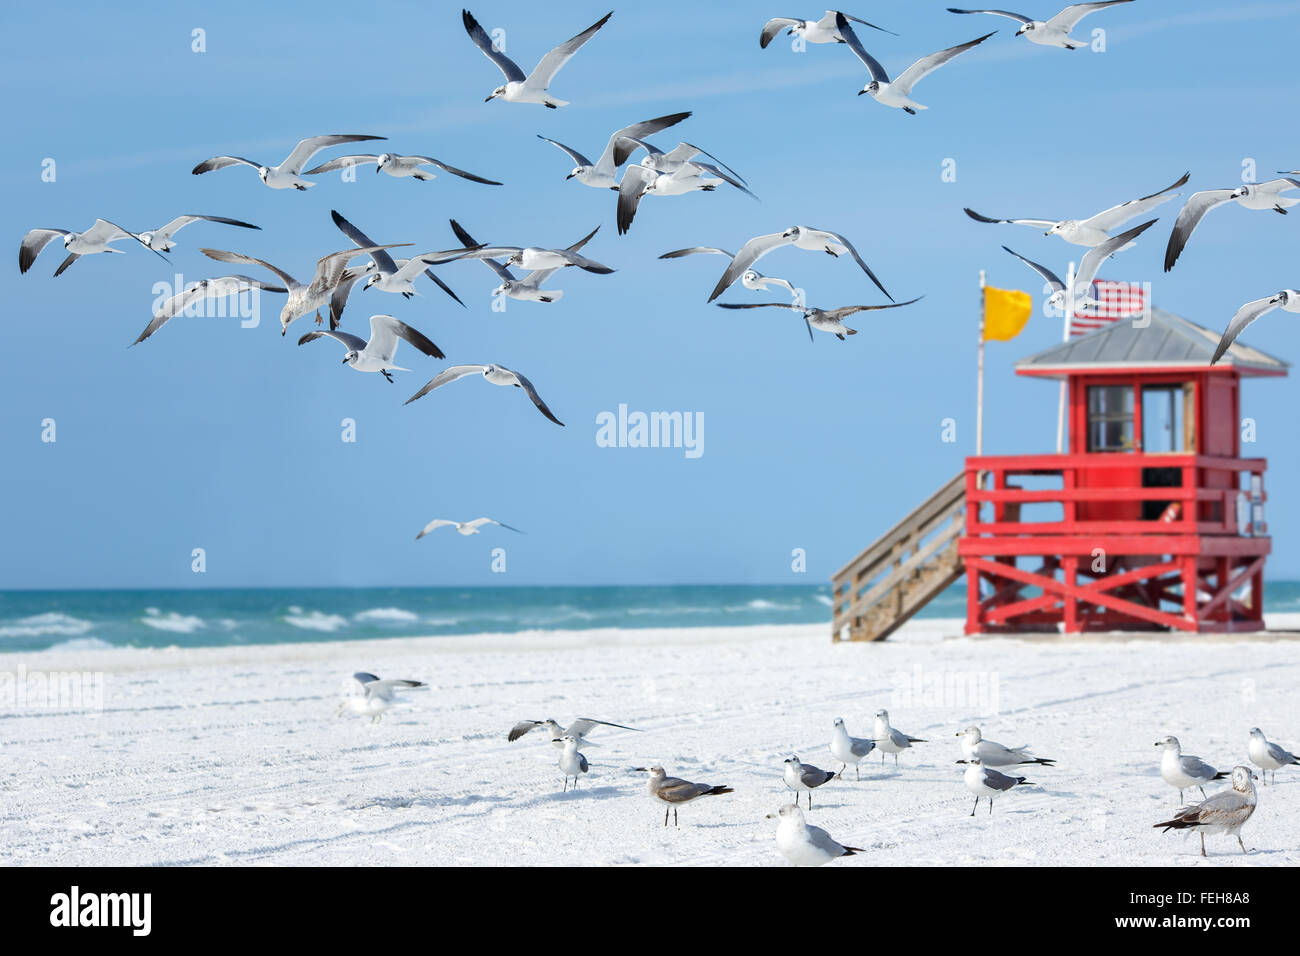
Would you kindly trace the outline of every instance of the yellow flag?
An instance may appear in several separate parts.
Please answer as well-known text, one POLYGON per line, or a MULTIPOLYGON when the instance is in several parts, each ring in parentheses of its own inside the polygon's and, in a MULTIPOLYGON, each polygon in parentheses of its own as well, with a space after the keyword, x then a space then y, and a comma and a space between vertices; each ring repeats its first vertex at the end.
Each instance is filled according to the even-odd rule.
POLYGON ((1007 290, 986 286, 984 290, 984 340, 1009 341, 1022 331, 1032 312, 1032 298, 1028 293, 1016 290, 1007 290))

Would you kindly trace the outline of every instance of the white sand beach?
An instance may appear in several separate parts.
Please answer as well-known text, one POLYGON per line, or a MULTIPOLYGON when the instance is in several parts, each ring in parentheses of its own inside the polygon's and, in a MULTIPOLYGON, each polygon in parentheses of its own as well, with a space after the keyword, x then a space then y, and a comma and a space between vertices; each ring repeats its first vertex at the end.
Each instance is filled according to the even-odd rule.
POLYGON ((816 792, 810 820, 866 852, 835 865, 1300 865, 1300 767, 1279 771, 1276 786, 1259 785, 1260 806, 1243 833, 1249 857, 1228 837, 1209 837, 1209 859, 1200 858, 1197 836, 1152 829, 1178 806, 1177 792, 1160 779, 1155 740, 1169 734, 1221 770, 1243 762, 1251 726, 1292 749, 1300 744, 1300 642, 1280 639, 1151 637, 1138 640, 1021 640, 960 637, 960 621, 914 621, 889 643, 832 645, 826 626, 563 632, 191 649, 58 651, 0 656, 0 673, 25 676, 73 671, 103 673, 102 713, 62 712, 32 700, 0 702, 0 862, 22 865, 383 865, 782 865, 768 813, 790 800, 782 782, 783 759, 795 751, 805 761, 836 770, 827 748, 833 718, 843 716, 855 736, 871 736, 871 714, 885 706, 896 728, 929 741, 882 765, 876 756, 816 792), (1018 769, 1041 786, 1008 792, 972 819, 955 732, 975 721, 989 738, 1059 760, 1058 766, 1018 769), (599 728, 580 790, 562 794, 557 751, 538 733, 508 744, 505 733, 517 719, 581 716, 631 724, 645 733, 599 728), (354 670, 428 681, 376 724, 335 715, 340 691, 354 670), (736 788, 682 807, 680 829, 663 828, 663 805, 652 804, 636 767, 655 761, 677 776, 736 788))

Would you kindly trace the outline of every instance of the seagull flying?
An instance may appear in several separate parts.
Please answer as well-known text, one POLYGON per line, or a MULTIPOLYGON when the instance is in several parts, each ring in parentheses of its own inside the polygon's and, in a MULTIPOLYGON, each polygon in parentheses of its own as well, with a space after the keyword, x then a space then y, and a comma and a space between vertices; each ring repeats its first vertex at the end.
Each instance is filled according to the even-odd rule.
POLYGON ((194 167, 191 174, 198 175, 236 165, 245 165, 255 168, 263 183, 273 189, 294 188, 303 192, 316 184, 300 179, 304 166, 322 149, 346 143, 387 139, 380 136, 348 134, 336 134, 311 137, 300 141, 286 159, 279 166, 268 166, 236 156, 218 156, 207 159, 194 167))
POLYGON ((583 154, 560 142, 538 134, 540 138, 564 151, 576 165, 565 179, 577 179, 580 183, 596 188, 619 189, 619 183, 614 174, 628 159, 636 145, 630 140, 638 140, 677 124, 691 115, 689 111, 670 114, 640 122, 623 128, 612 134, 598 160, 594 163, 583 154))
POLYGON ((1137 216, 1143 214, 1177 196, 1173 191, 1186 184, 1190 177, 1190 173, 1186 173, 1170 186, 1156 193, 1122 203, 1084 220, 1000 219, 984 216, 966 207, 964 212, 977 222, 995 224, 1014 224, 1046 229, 1045 236, 1058 235, 1068 243, 1094 248, 1110 239, 1112 231, 1137 216))
MULTIPOLYGON (((548 303, 556 301, 564 295, 563 290, 553 289, 542 289, 541 285, 559 269, 554 268, 536 269, 517 279, 507 266, 491 258, 479 258, 483 263, 501 278, 502 282, 492 292, 493 296, 504 295, 518 300, 548 303)), ((454 219, 449 221, 453 232, 467 249, 474 250, 483 247, 454 219)), ((596 227, 584 237, 566 248, 566 252, 575 253, 594 237, 600 227, 596 227)))
POLYGON ((1300 290, 1286 289, 1274 295, 1248 302, 1241 306, 1227 326, 1211 360, 1211 366, 1217 362, 1245 328, 1261 316, 1277 308, 1294 313, 1300 313, 1300 290))
POLYGON ((886 290, 849 241, 842 235, 805 226, 793 226, 782 232, 751 238, 733 258, 707 300, 711 303, 748 270, 760 258, 775 249, 788 245, 806 250, 823 252, 835 256, 848 252, 878 288, 893 302, 893 298, 886 290))
POLYGON ((278 293, 288 292, 285 287, 264 282, 242 275, 231 275, 199 281, 163 302, 154 314, 152 320, 132 345, 138 344, 151 336, 172 318, 186 310, 191 304, 211 298, 222 298, 251 290, 257 290, 278 293))
POLYGON ((638 732, 638 729, 610 722, 588 718, 577 718, 566 729, 552 719, 540 720, 523 720, 515 724, 509 732, 507 739, 511 742, 516 741, 535 728, 544 727, 548 729, 552 745, 562 748, 564 737, 569 736, 575 737, 579 746, 596 746, 596 744, 586 739, 586 735, 598 726, 606 726, 638 732))
POLYGON ((980 797, 988 798, 989 812, 991 816, 994 797, 1019 785, 1036 786, 1023 777, 1011 777, 993 769, 984 767, 978 757, 969 761, 964 776, 964 782, 968 790, 975 795, 975 803, 970 815, 974 817, 980 797))
POLYGON ((1069 35, 1080 20, 1095 11, 1118 4, 1132 2, 1132 0, 1104 0, 1104 2, 1080 3, 1069 6, 1046 21, 1038 20, 1016 13, 1000 10, 969 10, 947 7, 948 12, 959 14, 992 14, 1010 18, 1019 21, 1021 25, 1015 35, 1022 36, 1036 44, 1059 47, 1071 50, 1088 45, 1087 41, 1072 39, 1069 35))
POLYGON ((1024 764, 1036 764, 1046 766, 1053 766, 1055 759, 1037 757, 1027 752, 1027 745, 1011 748, 996 742, 983 739, 979 726, 971 726, 956 734, 962 738, 961 747, 967 762, 978 759, 985 767, 997 767, 1024 764))
POLYGON ((518 65, 495 46, 493 41, 468 10, 462 10, 462 18, 466 31, 477 46, 505 75, 507 82, 493 90, 484 102, 500 97, 509 102, 540 104, 550 108, 568 105, 567 101, 557 99, 549 95, 547 90, 555 75, 572 57, 612 16, 612 11, 587 29, 553 49, 542 58, 530 74, 525 75, 518 65))
POLYGON ((526 270, 553 269, 574 266, 595 274, 611 274, 614 269, 579 254, 571 247, 564 249, 550 249, 539 247, 498 246, 485 246, 477 248, 447 253, 442 257, 433 260, 434 264, 455 259, 495 259, 504 257, 506 265, 517 265, 526 270))
POLYGON ((317 330, 306 333, 297 341, 300 346, 327 335, 340 342, 348 349, 342 362, 361 372, 380 372, 390 383, 394 381, 389 371, 411 371, 394 363, 399 338, 406 341, 426 355, 441 359, 445 357, 444 353, 431 341, 421 333, 390 315, 377 314, 370 317, 371 334, 368 341, 354 334, 333 330, 317 330))
POLYGON ((1165 782, 1179 789, 1181 803, 1184 790, 1193 786, 1197 787, 1205 797, 1204 784, 1228 776, 1226 772, 1218 771, 1196 756, 1182 754, 1179 739, 1170 735, 1153 744, 1163 750, 1161 757, 1161 775, 1165 782))
POLYGON ((123 253, 123 250, 112 247, 110 243, 125 238, 134 238, 140 240, 139 236, 103 219, 97 219, 91 228, 79 233, 55 228, 35 228, 28 231, 20 244, 19 259, 20 273, 26 273, 44 248, 54 239, 61 238, 65 249, 69 254, 53 274, 59 276, 82 255, 102 253, 123 253))
POLYGON ((919 297, 912 300, 884 305, 858 305, 826 310, 791 304, 771 302, 742 304, 736 303, 716 303, 719 307, 727 309, 749 309, 767 307, 783 308, 800 313, 806 324, 811 342, 813 329, 834 334, 838 340, 844 341, 846 336, 858 334, 856 330, 843 325, 843 319, 857 312, 896 308, 912 304, 921 299, 919 297))
MULTIPOLYGON (((765 291, 769 285, 781 286, 788 290, 792 296, 796 295, 795 287, 786 279, 766 276, 752 269, 748 269, 741 275, 741 282, 745 287, 754 291, 765 291)), ((732 260, 735 254, 717 247, 702 247, 698 246, 671 251, 659 256, 660 259, 672 259, 697 254, 720 254, 732 260)))
POLYGON ((916 111, 929 108, 910 98, 914 85, 927 75, 957 56, 988 39, 993 33, 986 34, 974 40, 948 48, 919 59, 891 81, 888 73, 880 63, 866 51, 842 14, 837 14, 836 24, 838 30, 849 47, 868 69, 872 79, 858 94, 870 94, 876 101, 888 106, 902 109, 907 113, 915 115, 916 111))
POLYGON ((795 791, 797 807, 800 792, 808 793, 808 805, 811 810, 811 791, 816 788, 825 784, 836 777, 835 773, 822 770, 812 765, 802 763, 796 754, 784 760, 783 780, 788 789, 795 791))
POLYGON ((1170 237, 1165 256, 1164 271, 1169 272, 1177 261, 1190 237, 1202 219, 1210 211, 1232 200, 1251 210, 1271 210, 1285 215, 1288 208, 1300 202, 1298 198, 1280 196, 1281 192, 1300 188, 1300 179, 1285 177, 1276 180, 1257 184, 1246 184, 1230 189, 1207 190, 1193 193, 1179 214, 1170 237))
POLYGON ((697 147, 684 143, 667 153, 642 140, 629 141, 646 150, 647 155, 640 164, 628 167, 620 184, 617 208, 617 225, 620 236, 628 231, 642 197, 646 195, 665 197, 685 194, 694 191, 713 191, 720 182, 726 182, 752 197, 758 199, 728 167, 725 172, 719 160, 716 165, 692 158, 701 155, 712 156, 697 147), (709 179, 710 174, 718 178, 709 179))
MULTIPOLYGON (((1089 303, 1090 287, 1103 263, 1117 253, 1134 245, 1133 240, 1158 221, 1153 219, 1130 229, 1092 248, 1084 255, 1076 272, 1074 293, 1076 308, 1089 303)), ((1065 308, 1065 282, 1049 268, 1025 257, 1004 246, 1004 250, 1019 259, 1040 275, 1051 289, 1048 301, 1054 308, 1065 308)))
POLYGON ((651 799, 666 803, 664 826, 667 827, 668 809, 672 810, 675 826, 678 825, 677 809, 679 805, 706 795, 718 795, 735 792, 728 786, 695 783, 679 778, 666 776, 663 766, 655 766, 634 768, 639 772, 648 772, 650 776, 648 783, 648 791, 651 799))
POLYGON ((147 248, 157 252, 170 251, 174 246, 173 235, 188 224, 198 221, 207 221, 260 230, 261 227, 245 222, 224 217, 200 215, 181 215, 160 228, 139 233, 136 238, 147 248))
POLYGON ((834 840, 827 831, 819 827, 808 825, 801 810, 795 805, 783 805, 775 814, 768 814, 767 819, 779 819, 776 836, 777 849, 794 866, 819 866, 839 858, 865 852, 862 848, 847 847, 834 840))
POLYGON ((303 284, 284 271, 266 261, 238 253, 205 248, 199 250, 216 261, 260 265, 278 276, 289 290, 288 299, 281 311, 280 320, 283 337, 290 322, 315 311, 317 325, 323 321, 318 310, 329 301, 332 292, 339 283, 360 274, 360 270, 349 270, 346 263, 359 255, 410 244, 401 243, 344 250, 328 254, 317 261, 315 270, 309 283, 303 284))
POLYGON ((530 381, 522 374, 494 364, 486 365, 461 365, 449 367, 431 380, 403 404, 409 404, 435 389, 445 384, 473 374, 479 374, 490 383, 496 385, 521 387, 543 415, 557 425, 564 426, 563 422, 559 421, 544 402, 530 381))
POLYGON ((1236 766, 1232 772, 1232 787, 1222 791, 1196 805, 1180 809, 1171 820, 1156 824, 1167 832, 1171 829, 1198 829, 1201 837, 1201 856, 1206 856, 1204 839, 1205 833, 1235 835, 1244 855, 1247 851, 1241 840, 1240 829, 1251 817, 1257 804, 1257 794, 1252 781, 1257 778, 1246 766, 1236 766))
POLYGON ((518 533, 524 533, 516 528, 487 517, 481 517, 467 522, 461 522, 445 519, 434 519, 427 524, 415 538, 418 540, 438 528, 445 526, 454 527, 457 532, 464 536, 479 534, 479 528, 484 524, 493 524, 518 533))
POLYGON ((437 175, 420 167, 435 166, 449 173, 474 182, 489 185, 502 185, 502 183, 484 178, 455 167, 429 156, 383 153, 379 154, 356 154, 338 157, 307 171, 302 175, 310 176, 371 163, 377 164, 376 174, 382 172, 396 178, 413 178, 420 181, 432 181, 437 175))
POLYGON ((881 752, 882 764, 886 753, 894 754, 897 767, 898 761, 898 755, 902 750, 910 748, 913 743, 927 742, 923 739, 911 737, 891 727, 889 721, 889 715, 887 710, 882 709, 876 713, 874 723, 874 738, 878 748, 881 752))
POLYGON ((1300 758, 1276 744, 1269 741, 1258 727, 1251 729, 1248 750, 1249 759, 1263 771, 1272 771, 1274 784, 1276 769, 1290 765, 1300 765, 1300 758))
POLYGON ((371 718, 371 723, 378 723, 382 718, 383 714, 397 700, 395 691, 400 688, 424 688, 428 686, 423 682, 406 679, 380 679, 376 675, 366 672, 358 672, 352 676, 361 686, 364 694, 345 696, 339 706, 337 714, 341 716, 345 713, 353 713, 371 718))
POLYGON ((838 774, 841 778, 849 763, 855 765, 855 773, 860 781, 860 762, 876 747, 873 739, 851 737, 848 733, 842 716, 834 719, 830 748, 831 754, 843 764, 838 774))
POLYGON ((897 34, 854 16, 829 9, 822 18, 816 21, 781 17, 772 18, 766 22, 760 36, 760 47, 765 49, 782 30, 787 31, 787 35, 800 37, 806 43, 824 44, 829 43, 844 43, 845 41, 836 28, 836 19, 837 15, 880 31, 897 36, 897 34))

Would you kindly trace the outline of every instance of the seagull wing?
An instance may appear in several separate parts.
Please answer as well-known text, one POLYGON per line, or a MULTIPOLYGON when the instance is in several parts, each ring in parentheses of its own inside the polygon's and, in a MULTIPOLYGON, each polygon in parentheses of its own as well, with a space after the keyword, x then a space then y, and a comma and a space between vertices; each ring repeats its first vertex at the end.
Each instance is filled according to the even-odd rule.
POLYGON ((726 250, 715 247, 691 247, 672 251, 662 254, 657 258, 664 259, 669 259, 682 257, 697 254, 718 254, 723 255, 729 258, 734 258, 734 254, 726 250))
POLYGON ((787 237, 783 232, 754 237, 747 242, 732 259, 707 301, 711 302, 743 275, 755 261, 774 249, 792 243, 794 239, 787 237))
POLYGON ((805 828, 809 842, 816 848, 833 856, 844 856, 846 848, 833 839, 827 831, 822 828, 807 824, 805 828))
POLYGON ((300 346, 325 336, 330 337, 340 342, 350 351, 361 351, 367 348, 367 341, 359 336, 342 331, 321 329, 309 332, 301 336, 298 342, 300 346))
POLYGON ((765 302, 761 303, 716 303, 717 307, 736 310, 769 307, 786 309, 802 313, 806 311, 804 308, 792 304, 773 302, 765 302))
POLYGON ((153 233, 155 238, 169 239, 184 226, 196 221, 209 221, 241 227, 261 230, 259 226, 238 220, 224 217, 188 214, 177 217, 153 233))
POLYGON ((330 134, 306 138, 299 142, 280 166, 280 170, 297 175, 316 153, 325 148, 346 143, 386 139, 386 137, 369 135, 351 134, 330 134))
POLYGON ((1169 272, 1176 263, 1191 235, 1203 217, 1211 210, 1232 200, 1233 189, 1219 189, 1196 192, 1192 194, 1180 212, 1174 225, 1166 251, 1164 271, 1169 272))
POLYGON ((658 117, 627 126, 612 134, 597 164, 597 168, 611 175, 616 168, 621 167, 636 147, 649 145, 636 142, 676 124, 689 117, 692 112, 686 111, 658 117), (634 141, 629 143, 621 142, 624 140, 634 141))
POLYGON ((1275 743, 1267 742, 1267 751, 1271 758, 1280 763, 1285 764, 1296 764, 1300 763, 1296 756, 1275 743))
MULTIPOLYGON (((467 523, 470 527, 478 527, 485 523, 489 523, 520 533, 524 533, 521 530, 487 517, 481 517, 467 523)), ((581 736, 583 733, 574 731, 575 736, 581 736)))
POLYGON ((641 199, 650 185, 657 179, 660 174, 639 165, 628 166, 622 178, 619 189, 616 212, 617 229, 619 236, 627 233, 638 208, 641 199))
POLYGON ((416 156, 422 163, 434 165, 449 173, 478 183, 490 185, 502 185, 502 183, 481 177, 445 163, 435 158, 426 156, 416 156))
POLYGON ((550 138, 537 134, 539 138, 559 148, 569 155, 576 165, 581 166, 593 166, 594 164, 583 154, 576 150, 550 138))
POLYGON ((643 732, 638 729, 606 721, 589 718, 577 718, 567 729, 567 733, 576 736, 585 736, 598 726, 606 726, 638 732, 643 732))
POLYGON ((910 94, 915 84, 921 79, 955 57, 988 39, 993 33, 991 32, 974 40, 942 50, 919 59, 899 75, 892 83, 892 88, 905 95, 910 94))
POLYGON ((612 274, 615 270, 603 264, 570 250, 549 250, 562 255, 570 264, 595 274, 612 274))
POLYGON ((1196 780, 1209 780, 1214 778, 1218 772, 1215 768, 1209 765, 1199 757, 1191 755, 1181 755, 1180 760, 1180 766, 1183 772, 1196 780))
POLYGON ((852 51, 868 69, 873 81, 880 83, 889 83, 889 76, 883 65, 868 53, 864 48, 842 13, 836 13, 836 29, 852 51))
POLYGON ((581 239, 567 247, 563 251, 572 252, 578 252, 593 238, 598 231, 600 227, 598 226, 581 239))
POLYGON ((1174 198, 1177 194, 1172 191, 1188 183, 1191 173, 1185 173, 1181 178, 1169 187, 1151 195, 1122 203, 1092 217, 1084 222, 1085 226, 1099 229, 1107 232, 1140 215, 1174 198))
POLYGON ((53 239, 72 234, 69 230, 46 228, 33 228, 26 233, 20 245, 19 259, 20 273, 26 273, 40 253, 53 239))
POLYGON ((261 164, 241 157, 224 155, 210 158, 196 165, 192 170, 193 176, 235 165, 246 165, 257 169, 261 169, 261 164))
POLYGON ((488 366, 480 365, 457 365, 445 369, 432 379, 408 400, 403 404, 408 404, 441 386, 472 374, 483 374, 488 366))
MULTIPOLYGON (((1279 301, 1278 296, 1270 296, 1246 303, 1240 307, 1228 324, 1209 364, 1214 365, 1223 355, 1244 329, 1261 316, 1278 307, 1279 301)), ((1270 749, 1276 745, 1269 744, 1270 749)))
POLYGON ((324 290, 331 290, 346 278, 348 261, 360 255, 372 255, 376 252, 385 249, 410 245, 410 243, 362 246, 355 249, 337 251, 321 257, 317 262, 311 286, 324 290))
POLYGON ((1068 34, 1077 24, 1083 18, 1093 12, 1116 4, 1132 2, 1132 0, 1104 0, 1104 2, 1080 3, 1069 6, 1048 20, 1046 25, 1048 29, 1059 29, 1068 34))
POLYGON ((1006 17, 1017 21, 1024 25, 1033 22, 1032 18, 1016 13, 1008 11, 991 9, 980 9, 972 10, 953 8, 946 8, 948 12, 956 14, 991 14, 1006 17))
MULTIPOLYGON (((457 522, 445 519, 434 519, 427 524, 420 532, 417 536, 416 541, 420 539, 432 531, 444 526, 449 526, 456 525, 457 522)), ((525 733, 538 723, 530 721, 520 722, 511 733, 510 740, 513 740, 525 733)))
MULTIPOLYGON (((450 225, 458 240, 468 249, 481 248, 481 244, 477 243, 473 238, 456 220, 452 219, 450 225)), ((514 277, 507 266, 491 258, 484 258, 480 260, 505 281, 513 281, 514 277)))
POLYGON ((846 13, 842 15, 847 19, 867 26, 882 32, 885 32, 898 37, 898 34, 864 20, 858 17, 846 13))
POLYGON ((168 321, 185 310, 192 302, 205 298, 212 298, 236 294, 249 289, 259 289, 272 292, 282 293, 288 291, 284 288, 240 275, 232 275, 201 281, 173 296, 161 304, 150 323, 132 345, 138 344, 152 335, 168 321))
POLYGON ((416 688, 426 686, 423 682, 403 679, 377 679, 363 684, 367 697, 374 697, 388 701, 396 700, 395 690, 403 688, 416 688))
POLYGON ((1065 284, 1058 276, 1047 267, 1028 259, 1005 246, 1001 246, 1004 250, 1017 258, 1039 274, 1050 287, 1053 293, 1064 290, 1065 284))
POLYGON ((1300 180, 1288 177, 1278 179, 1259 184, 1255 187, 1257 191, 1277 193, 1300 187, 1300 180))
POLYGON ((303 173, 302 175, 315 175, 366 164, 377 164, 380 158, 378 154, 353 154, 332 159, 303 173))
MULTIPOLYGON (((543 725, 544 721, 528 720, 518 722, 508 733, 508 741, 512 742, 523 736, 536 727, 543 725)), ((454 522, 444 522, 448 524, 454 524, 454 522)))
POLYGON ((1095 278, 1103 263, 1157 222, 1158 220, 1152 219, 1115 236, 1089 250, 1083 257, 1075 277, 1076 290, 1081 287, 1086 289, 1095 278))
POLYGON ((518 372, 513 373, 519 384, 541 413, 547 418, 558 425, 563 426, 563 422, 559 421, 542 399, 531 382, 522 374, 518 372))
POLYGON ((802 24, 803 20, 781 17, 771 18, 766 22, 760 35, 760 48, 765 49, 776 36, 782 31, 802 24))
POLYGON ((372 673, 366 672, 358 672, 353 675, 354 680, 363 685, 370 682, 381 680, 378 676, 372 673))
POLYGON ((92 227, 82 234, 82 238, 88 241, 106 243, 125 238, 134 238, 138 240, 138 236, 107 220, 101 219, 96 219, 92 227))
POLYGON ((984 784, 991 789, 1005 792, 1016 786, 1020 780, 990 768, 982 767, 984 784))
POLYGON ((556 74, 591 37, 605 24, 612 15, 612 10, 594 24, 544 55, 526 79, 526 84, 536 89, 547 89, 556 74))
POLYGON ((421 332, 391 316, 381 314, 372 316, 370 320, 371 334, 369 348, 373 351, 377 350, 389 360, 394 356, 398 339, 404 340, 424 354, 439 359, 446 358, 445 354, 421 332))
POLYGON ((264 267, 280 278, 287 288, 292 289, 302 285, 287 273, 265 261, 257 258, 237 253, 207 248, 201 248, 198 250, 210 258, 219 261, 246 264, 255 264, 264 267))
MULTIPOLYGON (((331 215, 336 226, 352 241, 359 247, 369 247, 377 245, 365 233, 336 211, 332 210, 331 215)), ((371 257, 377 269, 382 273, 390 275, 399 271, 391 255, 382 249, 372 252, 371 257)))
POLYGON ((861 257, 851 242, 841 234, 817 229, 812 230, 829 237, 846 248, 860 267, 887 298, 893 301, 893 297, 887 291, 861 257))
POLYGON ((741 182, 715 164, 702 162, 696 160, 688 164, 715 176, 733 186, 758 201, 758 197, 753 193, 741 182))
POLYGON ((366 270, 349 270, 334 288, 331 294, 329 305, 330 329, 336 329, 341 322, 341 318, 355 283, 367 274, 366 270))
POLYGON ((964 212, 971 218, 977 222, 993 224, 1013 224, 1029 226, 1039 228, 1048 228, 1057 225, 1057 221, 1040 219, 1002 219, 986 217, 969 208, 964 208, 964 212))
POLYGON ((527 78, 517 64, 502 52, 496 49, 491 39, 468 10, 464 10, 462 14, 463 23, 468 34, 475 44, 503 73, 509 82, 524 82, 527 78))
POLYGON ((826 315, 836 320, 841 320, 850 315, 864 311, 871 311, 896 308, 913 304, 925 296, 920 296, 903 302, 892 302, 888 304, 872 305, 858 305, 825 310, 826 315))

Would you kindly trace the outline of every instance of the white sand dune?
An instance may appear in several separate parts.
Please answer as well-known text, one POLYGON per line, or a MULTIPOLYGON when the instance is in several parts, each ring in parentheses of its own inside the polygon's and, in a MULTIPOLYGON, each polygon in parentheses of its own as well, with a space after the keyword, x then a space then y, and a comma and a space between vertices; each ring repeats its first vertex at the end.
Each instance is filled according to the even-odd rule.
POLYGON ((104 671, 106 679, 103 714, 58 713, 0 703, 0 862, 12 864, 442 864, 639 864, 782 865, 766 815, 787 800, 781 761, 794 750, 806 761, 834 770, 827 746, 833 718, 843 715, 852 734, 868 734, 871 714, 886 706, 896 727, 929 741, 903 753, 899 768, 868 758, 861 782, 836 780, 819 790, 810 820, 866 852, 836 865, 1300 865, 1300 773, 1279 772, 1277 787, 1260 787, 1260 807, 1244 831, 1249 858, 1230 840, 1208 838, 1211 857, 1201 860, 1197 838, 1151 829, 1174 810, 1178 795, 1160 779, 1154 740, 1170 733, 1220 769, 1244 762, 1249 727, 1260 726, 1274 739, 1300 744, 1294 689, 1300 685, 1300 646, 1295 641, 1213 638, 1059 642, 960 637, 960 622, 913 621, 894 642, 832 646, 825 626, 566 632, 177 650, 85 650, 3 655, 0 671, 104 671), (972 819, 955 732, 976 721, 990 738, 1059 760, 1057 768, 1027 768, 1042 787, 1018 789, 972 819), (537 734, 509 744, 505 733, 518 718, 590 716, 642 727, 643 734, 599 728, 580 790, 562 794, 556 751, 537 734), (410 694, 377 725, 334 717, 339 683, 361 669, 430 682, 430 692, 410 694), (680 776, 736 788, 681 808, 681 829, 666 828, 633 767, 656 761, 680 776))

